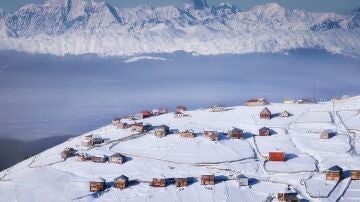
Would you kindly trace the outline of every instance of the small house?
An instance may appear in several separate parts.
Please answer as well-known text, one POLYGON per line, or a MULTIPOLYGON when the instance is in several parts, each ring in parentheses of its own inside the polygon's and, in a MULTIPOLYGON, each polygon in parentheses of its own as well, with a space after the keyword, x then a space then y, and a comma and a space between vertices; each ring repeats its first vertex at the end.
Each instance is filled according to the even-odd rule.
POLYGON ((259 98, 255 99, 252 99, 248 100, 245 102, 245 106, 263 106, 268 104, 266 100, 264 99, 266 98, 259 98))
POLYGON ((225 107, 226 106, 220 105, 216 105, 212 107, 211 107, 210 111, 213 112, 222 112, 226 110, 225 107))
POLYGON ((281 117, 286 118, 288 118, 290 115, 290 113, 286 111, 284 111, 281 113, 281 117))
POLYGON ((159 179, 161 178, 153 178, 151 183, 150 184, 151 186, 156 187, 166 187, 166 179, 164 178, 159 179))
POLYGON ((66 159, 66 158, 74 156, 74 155, 76 151, 75 149, 71 148, 65 148, 61 153, 61 158, 66 159))
POLYGON ((78 155, 76 160, 79 161, 86 161, 91 160, 91 156, 90 156, 86 154, 83 153, 78 155))
POLYGON ((176 108, 176 112, 185 113, 187 110, 188 109, 184 106, 177 106, 176 108))
POLYGON ((108 157, 105 155, 101 155, 103 154, 99 155, 101 154, 97 155, 91 157, 91 161, 98 163, 105 163, 107 161, 108 157))
POLYGON ((343 169, 340 167, 336 165, 332 167, 330 167, 330 168, 326 170, 326 180, 329 180, 340 181, 342 177, 343 169))
POLYGON ((106 183, 104 179, 100 178, 98 179, 97 179, 90 181, 90 192, 97 192, 104 191, 105 189, 105 183, 106 183))
POLYGON ((201 178, 201 185, 215 185, 215 176, 213 175, 202 175, 201 178))
POLYGON ((126 162, 126 157, 124 155, 118 153, 111 155, 109 158, 109 163, 111 163, 122 164, 126 162))
POLYGON ((121 118, 114 118, 112 121, 112 125, 116 126, 121 122, 121 118))
POLYGON ((101 144, 105 141, 102 139, 103 138, 97 135, 93 135, 92 138, 93 145, 100 144, 101 144))
POLYGON ((269 136, 270 134, 270 129, 266 127, 263 127, 259 129, 259 136, 269 136))
POLYGON ((298 197, 297 198, 297 193, 289 187, 287 187, 284 191, 277 194, 277 197, 278 201, 283 202, 298 202, 300 201, 298 197))
POLYGON ((128 187, 129 182, 129 178, 126 176, 125 175, 121 175, 121 176, 114 179, 114 186, 115 188, 124 189, 127 187, 128 187))
POLYGON ((351 170, 351 179, 354 180, 360 180, 360 170, 351 170))
POLYGON ((152 110, 152 114, 155 116, 157 116, 168 113, 168 109, 166 108, 160 108, 158 109, 154 109, 152 110))
POLYGON ((136 123, 132 125, 132 131, 136 131, 137 132, 142 133, 150 131, 151 127, 151 125, 146 123, 136 123))
POLYGON ((174 179, 175 181, 175 186, 178 187, 184 187, 188 186, 188 178, 176 178, 174 179))
POLYGON ((227 132, 229 133, 227 133, 229 138, 238 139, 242 139, 244 137, 243 130, 236 128, 232 128, 232 129, 227 132))
POLYGON ((165 137, 168 133, 169 135, 169 127, 165 125, 162 125, 155 129, 154 134, 156 137, 160 138, 165 137))
POLYGON ((244 186, 248 186, 249 184, 249 178, 241 174, 237 176, 236 179, 237 182, 239 187, 244 186))
POLYGON ((204 130, 204 136, 210 140, 213 141, 217 141, 219 140, 219 136, 217 132, 218 131, 212 130, 204 130))
POLYGON ((270 120, 272 116, 271 112, 270 111, 266 106, 260 113, 260 118, 262 119, 266 119, 270 120))
POLYGON ((295 102, 298 104, 308 104, 313 103, 310 99, 302 98, 304 99, 300 99, 295 102))
POLYGON ((89 147, 93 146, 93 144, 92 140, 86 139, 82 141, 81 144, 82 146, 89 147))
POLYGON ((96 144, 101 144, 103 143, 103 139, 100 136, 96 135, 88 135, 84 137, 86 138, 82 141, 82 145, 88 147, 92 146, 96 144))
POLYGON ((151 112, 149 111, 143 110, 145 111, 142 111, 138 113, 133 117, 138 120, 141 119, 147 118, 151 116, 151 112))
POLYGON ((283 103, 286 104, 295 104, 295 100, 291 98, 286 98, 283 103))
POLYGON ((195 136, 195 134, 193 130, 189 129, 184 129, 186 130, 181 130, 180 133, 180 137, 185 138, 194 138, 195 136))
POLYGON ((285 161, 285 153, 282 151, 272 151, 274 152, 269 152, 269 156, 268 157, 269 161, 285 161))
POLYGON ((333 131, 329 129, 325 130, 323 130, 320 135, 320 138, 323 139, 329 139, 336 135, 336 132, 333 131))

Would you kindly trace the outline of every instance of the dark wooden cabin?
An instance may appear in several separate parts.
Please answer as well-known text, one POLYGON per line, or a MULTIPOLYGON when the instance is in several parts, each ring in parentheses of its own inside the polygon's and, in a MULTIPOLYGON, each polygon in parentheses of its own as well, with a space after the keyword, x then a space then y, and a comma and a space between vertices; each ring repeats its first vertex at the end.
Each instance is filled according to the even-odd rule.
POLYGON ((96 180, 90 181, 90 188, 89 186, 90 192, 97 192, 104 191, 105 189, 105 180, 103 179, 98 179, 96 180))
POLYGON ((266 106, 260 113, 260 118, 262 119, 266 119, 270 120, 272 117, 272 115, 270 111, 266 106))
POLYGON ((96 155, 91 157, 91 161, 98 163, 105 163, 107 161, 108 157, 104 155, 96 155))
POLYGON ((217 141, 219 140, 219 136, 217 132, 218 131, 212 130, 204 130, 204 136, 208 139, 212 141, 217 141))
POLYGON ((169 134, 169 127, 165 125, 162 125, 155 129, 154 134, 156 137, 160 138, 164 137, 169 134))
POLYGON ((185 130, 180 131, 180 137, 185 138, 194 138, 195 136, 195 134, 193 130, 189 129, 185 129, 185 130))
POLYGON ((342 178, 343 169, 340 167, 336 165, 332 167, 330 167, 330 168, 326 170, 326 180, 329 180, 340 181, 342 178))
POLYGON ((178 112, 183 113, 187 111, 187 108, 184 106, 177 106, 176 108, 176 112, 178 112))
POLYGON ((117 153, 112 155, 109 157, 109 163, 113 163, 122 164, 126 162, 126 156, 125 156, 121 154, 117 153))
POLYGON ((245 101, 245 106, 263 106, 268 104, 265 98, 258 98, 256 99, 252 99, 245 101))
POLYGON ((351 170, 351 179, 354 180, 360 180, 360 170, 351 170))
POLYGON ((201 178, 201 185, 214 185, 215 183, 215 176, 213 175, 202 175, 201 178))
POLYGON ((71 148, 66 148, 61 152, 60 156, 61 154, 61 158, 65 159, 64 160, 75 155, 76 151, 75 149, 71 148))
POLYGON ((243 130, 236 128, 234 128, 230 130, 229 129, 228 134, 227 132, 229 138, 238 139, 242 139, 244 137, 243 130))
POLYGON ((166 179, 162 178, 153 178, 151 183, 150 184, 151 186, 156 187, 166 187, 166 179))
POLYGON ((145 124, 141 122, 142 123, 136 123, 132 125, 132 131, 136 131, 137 132, 142 133, 150 131, 151 127, 151 125, 149 124, 145 124))
POLYGON ((188 186, 188 178, 176 178, 174 179, 175 181, 175 186, 178 187, 184 187, 188 186))
POLYGON ((259 129, 259 136, 269 136, 270 134, 270 129, 266 127, 263 127, 259 129))
POLYGON ((328 129, 327 130, 323 130, 320 135, 320 138, 323 139, 329 139, 335 136, 336 134, 336 132, 332 130, 328 129))
POLYGON ((283 202, 298 202, 301 200, 297 197, 297 193, 294 191, 289 187, 287 188, 286 188, 284 192, 281 192, 277 194, 277 197, 278 201, 283 202))
POLYGON ((115 188, 124 189, 127 187, 128 187, 129 179, 127 176, 123 175, 122 175, 119 177, 114 179, 114 186, 115 188))

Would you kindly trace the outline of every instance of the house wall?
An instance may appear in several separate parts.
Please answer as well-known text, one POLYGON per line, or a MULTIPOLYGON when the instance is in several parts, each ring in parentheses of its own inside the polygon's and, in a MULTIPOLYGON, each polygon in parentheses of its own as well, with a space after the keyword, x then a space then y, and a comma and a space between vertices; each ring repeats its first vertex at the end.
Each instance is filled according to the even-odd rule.
POLYGON ((357 171, 354 170, 352 171, 351 172, 351 179, 354 180, 360 180, 360 170, 355 170, 357 171))
POLYGON ((337 172, 326 172, 326 180, 334 180, 339 181, 341 178, 341 173, 337 172))

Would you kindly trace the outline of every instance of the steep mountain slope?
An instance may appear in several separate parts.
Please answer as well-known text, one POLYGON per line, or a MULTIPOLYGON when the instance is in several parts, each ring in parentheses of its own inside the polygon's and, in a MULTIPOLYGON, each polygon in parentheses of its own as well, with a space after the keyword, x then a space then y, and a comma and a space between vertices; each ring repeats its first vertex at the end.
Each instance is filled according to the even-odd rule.
POLYGON ((36 53, 47 53, 59 55, 93 53, 101 55, 130 55, 146 53, 184 51, 199 54, 243 53, 264 52, 280 52, 291 49, 304 48, 317 48, 324 49, 330 52, 358 56, 360 52, 360 39, 359 12, 357 11, 348 16, 344 16, 333 13, 313 13, 300 10, 288 10, 274 3, 258 6, 243 13, 233 6, 228 4, 222 4, 217 7, 205 7, 199 10, 189 6, 183 9, 172 6, 160 7, 156 8, 143 6, 132 8, 117 8, 103 2, 99 3, 86 0, 49 0, 43 4, 31 4, 23 7, 11 15, 0 11, 3 21, 0 25, 2 34, 0 40, 0 47, 4 49, 14 49, 36 53))
MULTIPOLYGON (((113 125, 109 125, 74 138, 30 158, 0 173, 0 201, 146 201, 261 201, 272 200, 288 186, 297 192, 299 198, 309 201, 338 201, 344 193, 344 200, 354 198, 355 202, 360 196, 360 192, 356 192, 356 180, 351 181, 346 173, 341 181, 326 180, 324 172, 330 167, 337 165, 343 168, 345 173, 360 167, 359 145, 354 143, 359 141, 359 122, 354 125, 357 130, 347 128, 341 120, 348 120, 357 116, 360 105, 360 96, 334 101, 334 114, 332 101, 316 104, 292 104, 272 103, 266 106, 274 115, 270 120, 260 119, 259 114, 265 106, 252 107, 242 106, 230 107, 221 112, 212 112, 208 109, 186 111, 187 116, 176 118, 173 112, 140 120, 149 123, 154 127, 148 132, 138 133, 129 128, 121 129, 113 125), (82 159, 81 155, 92 157, 110 156, 116 153, 126 155, 126 161, 122 164, 111 162, 99 163, 96 158, 82 159), (101 178, 107 181, 105 191, 89 192, 89 182, 101 178), (131 180, 126 189, 113 188, 115 178, 125 174, 131 180), (92 146, 84 146, 87 134, 103 138, 105 142, 92 146), (285 151, 285 161, 270 161, 268 157, 270 151, 285 151), (244 130, 244 138, 235 139, 226 134, 233 126, 244 130), (200 175, 215 174, 216 183, 212 185, 201 185, 200 175), (154 131, 164 124, 169 126, 171 133, 161 138, 154 135, 154 131), (212 141, 202 133, 209 127, 218 132, 219 141, 212 141), (150 183, 153 177, 167 179, 167 187, 152 187, 150 183), (325 129, 333 129, 338 133, 330 139, 320 139, 320 132, 325 129), (65 159, 61 158, 60 154, 67 146, 76 149, 75 155, 65 159), (185 187, 175 187, 173 178, 189 178, 189 185, 185 187), (241 174, 248 177, 249 186, 239 187, 235 177, 241 174), (195 137, 184 138, 176 131, 190 129, 195 132, 195 137), (272 131, 270 136, 259 136, 259 127, 268 126, 272 131), (288 118, 275 115, 284 111, 288 111, 292 114, 288 118)), ((123 122, 134 123, 130 120, 122 119, 123 122)))

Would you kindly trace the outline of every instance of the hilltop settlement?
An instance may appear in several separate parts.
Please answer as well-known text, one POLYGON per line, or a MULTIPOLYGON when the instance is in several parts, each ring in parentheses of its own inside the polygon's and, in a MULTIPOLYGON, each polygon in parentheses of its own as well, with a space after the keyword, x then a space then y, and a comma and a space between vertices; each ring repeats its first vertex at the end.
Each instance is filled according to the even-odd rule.
POLYGON ((143 110, 135 114, 113 119, 109 125, 68 140, 64 143, 49 149, 18 164, 0 173, 0 201, 227 201, 282 201, 286 202, 309 201, 360 201, 360 97, 347 97, 343 96, 325 102, 315 103, 305 99, 297 100, 287 99, 282 103, 270 103, 264 98, 249 99, 242 106, 230 107, 219 104, 206 109, 190 110, 185 106, 180 105, 171 111, 164 107, 151 110, 143 110))

